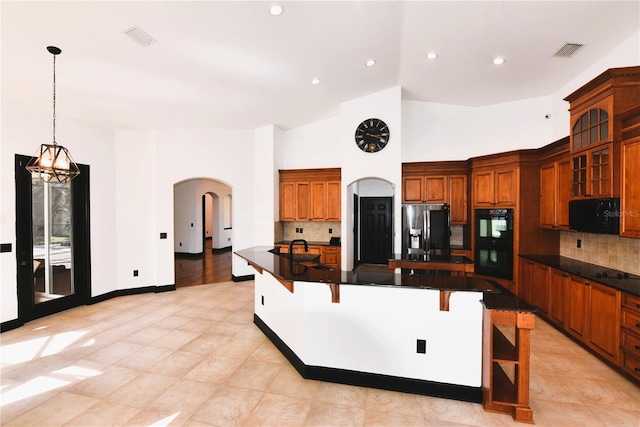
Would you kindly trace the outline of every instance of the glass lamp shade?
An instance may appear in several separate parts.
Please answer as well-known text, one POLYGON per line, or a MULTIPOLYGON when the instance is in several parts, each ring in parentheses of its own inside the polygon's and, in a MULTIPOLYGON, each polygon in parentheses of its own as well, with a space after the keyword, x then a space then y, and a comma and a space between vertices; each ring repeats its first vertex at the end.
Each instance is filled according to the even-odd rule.
POLYGON ((39 149, 34 155, 33 158, 26 167, 34 177, 46 182, 54 182, 65 183, 70 181, 77 176, 80 172, 78 167, 71 157, 68 151, 65 147, 54 144, 42 144, 39 149))

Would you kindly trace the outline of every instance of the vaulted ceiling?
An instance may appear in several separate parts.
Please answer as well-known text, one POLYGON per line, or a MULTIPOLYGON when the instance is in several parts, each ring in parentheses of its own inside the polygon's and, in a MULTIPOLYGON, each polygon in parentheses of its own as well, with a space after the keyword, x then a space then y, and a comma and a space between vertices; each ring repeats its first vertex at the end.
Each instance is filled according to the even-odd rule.
POLYGON ((52 57, 45 48, 51 44, 63 50, 56 60, 58 113, 95 125, 114 129, 165 128, 205 128, 252 129, 272 123, 286 129, 333 116, 342 102, 394 86, 403 87, 403 98, 469 106, 480 106, 552 94, 640 29, 640 1, 627 1, 283 1, 284 13, 272 17, 268 8, 277 1, 49 1, 43 2, 1 1, 1 57, 2 95, 46 111, 51 107, 52 57), (143 48, 124 33, 135 25, 157 41, 143 48), (567 42, 585 45, 569 58, 554 56, 567 42), (507 59, 502 66, 491 64, 496 55, 507 59), (427 60, 427 52, 437 52, 438 59, 427 60), (364 65, 369 58, 377 61, 373 67, 364 65), (313 77, 322 81, 312 86, 313 77))

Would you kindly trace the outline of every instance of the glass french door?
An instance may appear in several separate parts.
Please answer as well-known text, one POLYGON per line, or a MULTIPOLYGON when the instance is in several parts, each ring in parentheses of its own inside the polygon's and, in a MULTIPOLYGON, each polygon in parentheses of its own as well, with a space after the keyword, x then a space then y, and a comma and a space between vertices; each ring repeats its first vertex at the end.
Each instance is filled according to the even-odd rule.
POLYGON ((32 178, 32 239, 34 286, 34 303, 39 304, 54 299, 74 294, 73 266, 72 217, 72 199, 71 182, 65 183, 53 183, 43 182, 36 178, 32 178))
POLYGON ((18 264, 18 319, 24 322, 87 303, 90 292, 89 217, 89 166, 79 165, 81 174, 69 183, 46 183, 32 177, 25 167, 31 157, 16 155, 16 252, 18 264))

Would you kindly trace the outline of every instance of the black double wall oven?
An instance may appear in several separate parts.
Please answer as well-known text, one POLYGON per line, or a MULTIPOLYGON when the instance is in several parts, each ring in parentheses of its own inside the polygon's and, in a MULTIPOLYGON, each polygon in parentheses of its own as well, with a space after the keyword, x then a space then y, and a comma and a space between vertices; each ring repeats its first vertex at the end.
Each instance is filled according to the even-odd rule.
POLYGON ((509 280, 513 280, 513 258, 514 214, 513 209, 475 209, 475 262, 474 267, 475 273, 509 280))

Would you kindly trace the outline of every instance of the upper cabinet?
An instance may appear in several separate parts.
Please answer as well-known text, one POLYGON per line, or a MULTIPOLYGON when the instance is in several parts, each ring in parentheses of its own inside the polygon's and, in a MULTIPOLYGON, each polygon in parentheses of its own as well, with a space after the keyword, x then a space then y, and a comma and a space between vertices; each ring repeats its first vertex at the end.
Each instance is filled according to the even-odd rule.
POLYGON ((472 193, 472 202, 474 208, 485 208, 516 207, 519 196, 519 169, 520 155, 516 152, 509 152, 496 155, 482 156, 471 159, 472 165, 471 183, 472 193))
POLYGON ((620 172, 620 143, 622 139, 622 127, 620 123, 620 115, 637 106, 640 98, 640 66, 609 69, 564 99, 570 103, 570 140, 571 162, 571 198, 596 198, 619 197, 621 191, 620 172))
POLYGON ((437 204, 441 203, 450 205, 450 224, 466 224, 468 220, 468 211, 467 196, 468 192, 467 181, 467 161, 444 161, 442 162, 426 162, 406 163, 402 164, 402 202, 418 204, 425 203, 437 204))
POLYGON ((621 210, 622 214, 620 223, 621 227, 620 234, 626 237, 640 238, 640 121, 640 106, 623 115, 621 122, 622 133, 621 152, 621 210))
POLYGON ((341 221, 341 172, 339 168, 331 169, 316 169, 280 170, 280 221, 341 221))
POLYGON ((569 230, 569 223, 568 205, 571 197, 571 160, 569 154, 569 136, 562 139, 543 148, 541 153, 540 180, 540 228, 569 230))

